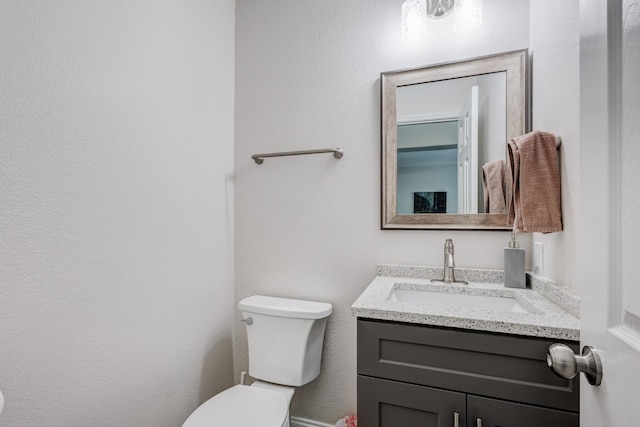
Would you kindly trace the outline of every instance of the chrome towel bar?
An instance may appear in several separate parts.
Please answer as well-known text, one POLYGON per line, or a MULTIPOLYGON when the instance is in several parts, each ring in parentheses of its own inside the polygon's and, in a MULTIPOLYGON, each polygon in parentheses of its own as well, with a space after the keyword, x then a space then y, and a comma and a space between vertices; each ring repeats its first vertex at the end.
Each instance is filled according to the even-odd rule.
POLYGON ((330 148, 326 149, 304 150, 297 151, 281 152, 259 154, 255 154, 250 157, 258 164, 263 164, 264 158, 271 157, 291 156, 298 155, 316 154, 327 153, 333 153, 333 156, 337 159, 342 158, 344 153, 342 149, 338 148, 330 148))
POLYGON ((555 135, 556 149, 559 150, 562 143, 562 139, 561 136, 557 135, 555 135))

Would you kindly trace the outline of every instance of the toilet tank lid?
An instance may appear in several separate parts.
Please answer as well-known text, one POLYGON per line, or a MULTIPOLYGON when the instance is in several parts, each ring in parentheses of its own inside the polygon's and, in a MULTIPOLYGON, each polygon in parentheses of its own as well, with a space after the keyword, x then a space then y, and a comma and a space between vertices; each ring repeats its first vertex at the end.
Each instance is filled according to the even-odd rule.
POLYGON ((292 299, 258 295, 254 295, 243 299, 239 303, 240 310, 258 314, 262 314, 283 317, 305 319, 319 319, 327 317, 332 313, 332 305, 329 303, 292 299))

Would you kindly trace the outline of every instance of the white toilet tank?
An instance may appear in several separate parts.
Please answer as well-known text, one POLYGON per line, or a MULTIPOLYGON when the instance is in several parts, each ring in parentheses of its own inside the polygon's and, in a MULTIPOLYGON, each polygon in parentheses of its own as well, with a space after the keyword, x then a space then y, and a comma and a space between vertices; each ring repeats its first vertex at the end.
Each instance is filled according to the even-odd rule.
POLYGON ((264 296, 251 296, 240 301, 239 306, 247 329, 249 353, 249 373, 252 377, 273 383, 291 386, 302 386, 319 376, 326 320, 333 310, 331 304, 325 303, 264 296))

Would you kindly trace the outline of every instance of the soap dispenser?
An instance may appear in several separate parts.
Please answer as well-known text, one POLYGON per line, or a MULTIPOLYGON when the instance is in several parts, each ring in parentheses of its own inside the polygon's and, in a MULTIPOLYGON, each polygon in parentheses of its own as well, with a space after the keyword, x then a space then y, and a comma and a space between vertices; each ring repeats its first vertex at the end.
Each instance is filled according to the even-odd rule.
POLYGON ((505 287, 516 288, 526 288, 525 265, 525 251, 523 248, 519 248, 515 233, 512 233, 511 240, 508 244, 508 247, 504 248, 504 281, 505 287))

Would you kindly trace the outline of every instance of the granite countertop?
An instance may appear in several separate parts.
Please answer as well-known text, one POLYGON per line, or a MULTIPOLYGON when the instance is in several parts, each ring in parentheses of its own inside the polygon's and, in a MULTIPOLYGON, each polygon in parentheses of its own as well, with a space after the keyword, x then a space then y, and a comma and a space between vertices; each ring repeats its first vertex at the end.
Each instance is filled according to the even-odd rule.
POLYGON ((468 285, 431 282, 430 278, 442 278, 442 268, 380 265, 378 269, 378 274, 352 306, 352 314, 357 317, 467 329, 530 336, 579 341, 580 335, 578 314, 579 298, 575 292, 528 273, 528 284, 533 288, 521 289, 506 288, 502 283, 502 272, 495 270, 456 269, 456 279, 469 281, 468 285), (408 302, 398 301, 390 297, 394 289, 416 290, 512 298, 528 312, 515 312, 499 311, 474 307, 464 307, 449 303, 408 302))

